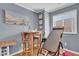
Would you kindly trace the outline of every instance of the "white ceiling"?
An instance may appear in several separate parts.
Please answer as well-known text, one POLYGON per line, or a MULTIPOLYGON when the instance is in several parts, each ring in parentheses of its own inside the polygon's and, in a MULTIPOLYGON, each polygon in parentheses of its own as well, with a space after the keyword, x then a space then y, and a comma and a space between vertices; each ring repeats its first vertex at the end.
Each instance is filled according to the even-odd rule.
POLYGON ((15 4, 23 7, 27 9, 29 9, 33 11, 39 10, 40 9, 44 9, 48 12, 52 12, 57 10, 60 9, 70 6, 76 4, 74 3, 17 3, 15 4))

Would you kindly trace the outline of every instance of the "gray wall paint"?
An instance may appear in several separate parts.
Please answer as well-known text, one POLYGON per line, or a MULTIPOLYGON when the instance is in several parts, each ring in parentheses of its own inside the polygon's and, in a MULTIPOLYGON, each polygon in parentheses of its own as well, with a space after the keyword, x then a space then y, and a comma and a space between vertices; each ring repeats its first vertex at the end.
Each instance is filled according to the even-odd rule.
POLYGON ((52 29, 53 24, 52 17, 53 16, 50 12, 49 14, 49 20, 50 32, 52 29))
MULTIPOLYGON (((30 24, 32 29, 38 28, 37 27, 37 14, 27 9, 25 9, 22 7, 18 6, 14 4, 10 4, 4 3, 5 4, 0 4, 0 41, 3 40, 10 40, 15 39, 17 41, 17 45, 15 46, 10 46, 10 54, 15 52, 21 50, 21 41, 22 43, 21 38, 21 32, 25 31, 24 30, 24 25, 11 25, 5 24, 3 23, 4 19, 4 10, 8 10, 13 12, 17 14, 16 15, 17 17, 21 17, 21 16, 26 18, 27 20, 29 17, 30 24)), ((27 26, 26 25, 26 27, 27 27, 27 26)))
MULTIPOLYGON (((51 16, 50 22, 52 22, 52 16, 57 14, 61 13, 75 9, 77 9, 77 16, 78 14, 77 19, 77 34, 64 34, 63 37, 62 41, 63 41, 64 48, 74 51, 79 52, 79 46, 78 48, 79 42, 79 4, 75 4, 75 5, 61 9, 62 10, 58 10, 49 14, 51 15, 50 18, 51 16), (67 43, 67 45, 64 44, 67 43)), ((50 28, 52 28, 52 24, 54 23, 51 23, 50 26, 50 28)))

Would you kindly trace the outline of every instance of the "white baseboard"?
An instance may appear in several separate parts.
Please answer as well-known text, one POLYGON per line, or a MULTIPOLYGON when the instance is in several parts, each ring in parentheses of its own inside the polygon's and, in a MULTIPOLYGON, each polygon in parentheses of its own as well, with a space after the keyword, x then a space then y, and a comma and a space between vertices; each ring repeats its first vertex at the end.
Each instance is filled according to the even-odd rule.
POLYGON ((75 54, 79 55, 79 52, 71 51, 73 50, 63 49, 65 50, 75 54))
MULTIPOLYGON (((79 52, 71 51, 73 50, 63 49, 65 50, 75 54, 79 55, 79 52)), ((24 50, 20 50, 10 55, 11 56, 15 55, 23 51, 24 50)))
POLYGON ((24 50, 20 50, 16 52, 11 54, 10 56, 16 55, 17 54, 23 51, 24 50))

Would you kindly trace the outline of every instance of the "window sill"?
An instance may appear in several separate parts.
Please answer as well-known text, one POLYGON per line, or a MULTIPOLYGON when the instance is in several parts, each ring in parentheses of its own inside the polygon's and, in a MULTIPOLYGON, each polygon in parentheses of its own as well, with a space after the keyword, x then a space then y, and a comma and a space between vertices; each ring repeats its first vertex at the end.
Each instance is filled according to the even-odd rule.
POLYGON ((63 34, 77 34, 77 32, 63 32, 63 34))

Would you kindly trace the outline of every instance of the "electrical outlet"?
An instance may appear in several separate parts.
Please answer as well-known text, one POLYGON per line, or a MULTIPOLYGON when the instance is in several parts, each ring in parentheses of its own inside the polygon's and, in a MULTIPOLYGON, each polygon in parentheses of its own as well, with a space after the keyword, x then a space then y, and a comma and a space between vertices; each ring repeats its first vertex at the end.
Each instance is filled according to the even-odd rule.
POLYGON ((65 42, 64 45, 67 46, 67 42, 65 42))

